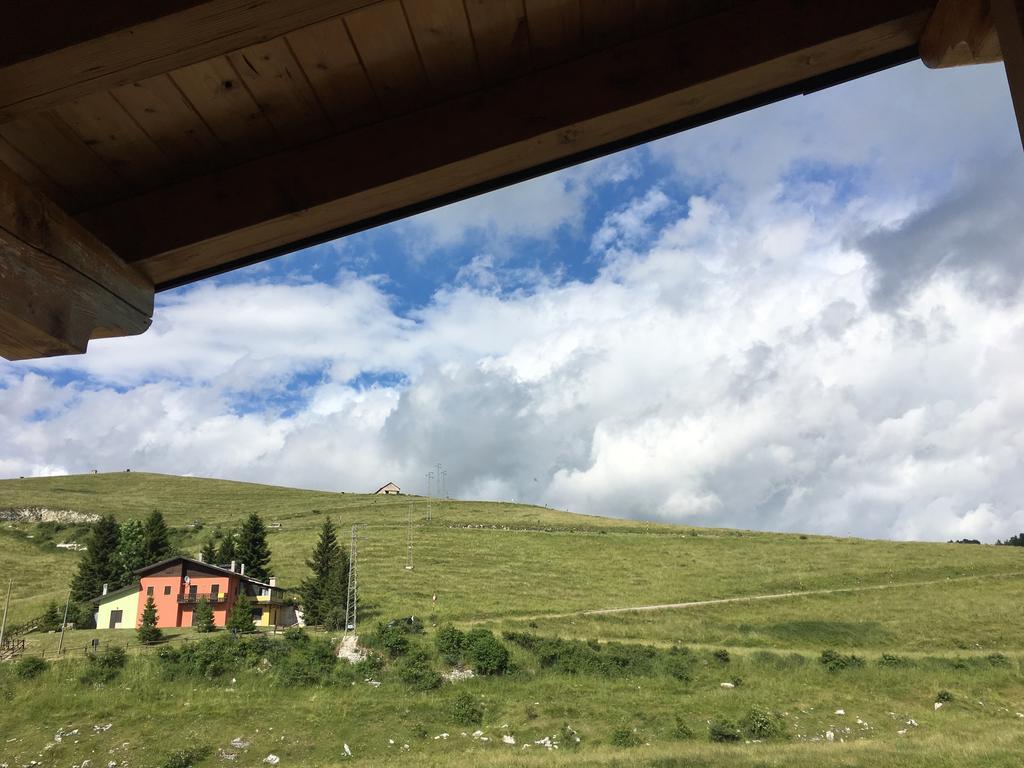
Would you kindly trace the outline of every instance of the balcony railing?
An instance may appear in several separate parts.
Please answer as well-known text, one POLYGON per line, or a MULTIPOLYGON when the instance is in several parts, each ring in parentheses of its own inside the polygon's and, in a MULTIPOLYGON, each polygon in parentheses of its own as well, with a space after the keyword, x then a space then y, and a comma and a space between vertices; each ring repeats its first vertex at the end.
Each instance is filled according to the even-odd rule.
POLYGON ((211 604, 225 603, 229 596, 225 593, 187 593, 187 594, 178 594, 177 599, 178 604, 195 604, 204 599, 211 604))

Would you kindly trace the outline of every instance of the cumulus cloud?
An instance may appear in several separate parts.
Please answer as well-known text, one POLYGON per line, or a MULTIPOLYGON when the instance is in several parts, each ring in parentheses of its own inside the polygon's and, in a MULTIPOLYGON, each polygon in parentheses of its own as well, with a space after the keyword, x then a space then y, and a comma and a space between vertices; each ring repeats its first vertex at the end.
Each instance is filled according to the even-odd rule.
MULTIPOLYGON (((1020 226, 1013 214, 1020 181, 993 169, 1006 144, 984 114, 963 147, 937 131, 926 143, 952 159, 941 184, 924 183, 914 160, 905 185, 876 161, 877 133, 837 148, 818 138, 801 157, 801 136, 786 135, 808 109, 831 110, 808 99, 762 112, 756 136, 730 121, 695 137, 698 152, 681 137, 649 150, 655 163, 670 160, 670 172, 640 184, 631 161, 590 167, 585 173, 629 183, 578 241, 600 263, 596 276, 582 278, 531 269, 510 272, 491 252, 462 254, 457 278, 416 309, 399 311, 389 283, 373 275, 343 273, 331 283, 275 284, 264 274, 182 290, 163 298, 152 331, 136 339, 95 342, 86 357, 0 367, 0 472, 10 475, 132 467, 331 489, 369 490, 389 479, 422 492, 424 472, 437 460, 447 465, 449 489, 457 496, 520 499, 590 513, 757 528, 926 539, 1006 537, 1024 527, 1024 310, 1020 300, 1020 226), (807 173, 819 161, 850 164, 857 172, 807 173), (723 150, 713 183, 692 181, 715 170, 708 153, 723 150), (985 155, 990 161, 971 166, 960 159, 985 155), (766 154, 759 171, 742 162, 766 154), (860 174, 855 194, 843 186, 860 174)), ((516 237, 580 224, 601 182, 557 176, 436 215, 428 225, 432 246, 464 240, 475 228, 516 237), (500 212, 546 200, 546 189, 562 201, 515 224, 500 212)), ((850 117, 879 107, 874 97, 833 107, 850 117)), ((993 91, 989 81, 966 79, 964 99, 993 91)), ((884 92, 916 82, 901 70, 878 86, 884 92)), ((917 155, 917 148, 885 147, 886 155, 917 155)), ((1011 113, 1000 127, 1014 142, 1011 113)))

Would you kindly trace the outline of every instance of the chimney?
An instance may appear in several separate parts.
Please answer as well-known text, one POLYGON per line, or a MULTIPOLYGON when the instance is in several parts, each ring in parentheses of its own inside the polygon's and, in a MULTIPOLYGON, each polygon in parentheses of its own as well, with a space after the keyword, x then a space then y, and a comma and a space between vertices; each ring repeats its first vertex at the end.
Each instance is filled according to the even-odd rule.
POLYGON ((272 576, 271 575, 268 582, 271 587, 276 587, 276 577, 272 576))
POLYGON ((196 559, 200 562, 204 562, 204 557, 202 552, 200 551, 197 556, 196 559))
POLYGON ((235 573, 237 564, 235 560, 231 560, 230 565, 230 570, 235 573))
POLYGON ((104 596, 108 594, 108 584, 104 583, 102 587, 102 595, 104 596))
POLYGON ((240 574, 244 576, 245 574, 245 564, 241 562, 240 567, 240 574))

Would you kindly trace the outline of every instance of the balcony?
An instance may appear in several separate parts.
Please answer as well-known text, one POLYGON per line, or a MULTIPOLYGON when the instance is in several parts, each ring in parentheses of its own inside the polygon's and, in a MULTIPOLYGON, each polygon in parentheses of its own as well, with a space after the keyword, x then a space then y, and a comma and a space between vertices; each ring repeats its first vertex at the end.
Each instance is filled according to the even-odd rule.
POLYGON ((229 596, 225 593, 189 593, 187 594, 178 594, 177 599, 178 604, 193 605, 204 599, 212 605, 226 603, 229 596))

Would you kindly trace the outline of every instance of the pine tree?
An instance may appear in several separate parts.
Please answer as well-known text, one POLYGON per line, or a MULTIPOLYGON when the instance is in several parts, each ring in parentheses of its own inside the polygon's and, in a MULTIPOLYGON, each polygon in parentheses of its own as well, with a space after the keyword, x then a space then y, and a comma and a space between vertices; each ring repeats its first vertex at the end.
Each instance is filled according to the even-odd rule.
POLYGON ((162 639, 162 631, 157 627, 158 615, 155 603, 152 597, 148 597, 143 611, 142 618, 137 634, 140 641, 144 643, 152 643, 157 642, 162 639))
POLYGON ((266 541, 266 528, 260 516, 253 511, 243 523, 237 542, 237 560, 246 566, 246 575, 254 579, 265 581, 272 573, 269 566, 271 553, 266 541))
POLYGON ((232 560, 237 560, 236 531, 230 528, 225 534, 220 543, 217 551, 216 560, 218 564, 225 565, 229 564, 232 560))
POLYGON ((170 542, 169 530, 162 515, 158 510, 154 510, 145 521, 143 533, 145 564, 151 564, 166 559, 175 554, 170 542))
POLYGON ((305 623, 312 625, 322 625, 329 629, 339 629, 344 627, 344 610, 348 584, 348 556, 338 542, 335 528, 329 519, 324 519, 317 544, 306 564, 312 572, 311 578, 304 580, 300 587, 305 623))
POLYGON ((252 615, 252 608, 248 596, 240 592, 227 620, 227 629, 240 633, 245 633, 254 631, 252 615))
POLYGON ((205 562, 215 564, 218 562, 218 557, 217 546, 213 538, 210 538, 203 546, 201 552, 201 559, 205 562))
POLYGON ((206 598, 201 598, 195 606, 193 614, 193 626, 198 632, 203 633, 213 632, 215 629, 214 617, 212 607, 206 598))
POLYGON ((107 515, 95 524, 87 545, 87 550, 72 581, 71 590, 71 600, 76 603, 86 603, 101 594, 103 585, 116 583, 117 569, 115 559, 115 554, 119 541, 119 526, 113 515, 107 515))
POLYGON ((116 574, 115 583, 111 583, 111 588, 115 589, 130 583, 135 580, 135 571, 148 564, 146 558, 144 536, 144 529, 142 523, 136 520, 131 520, 123 524, 120 528, 118 545, 114 555, 116 574))
POLYGON ((39 626, 40 630, 48 632, 60 629, 63 617, 59 607, 56 602, 51 601, 48 605, 45 611, 39 620, 39 626))

